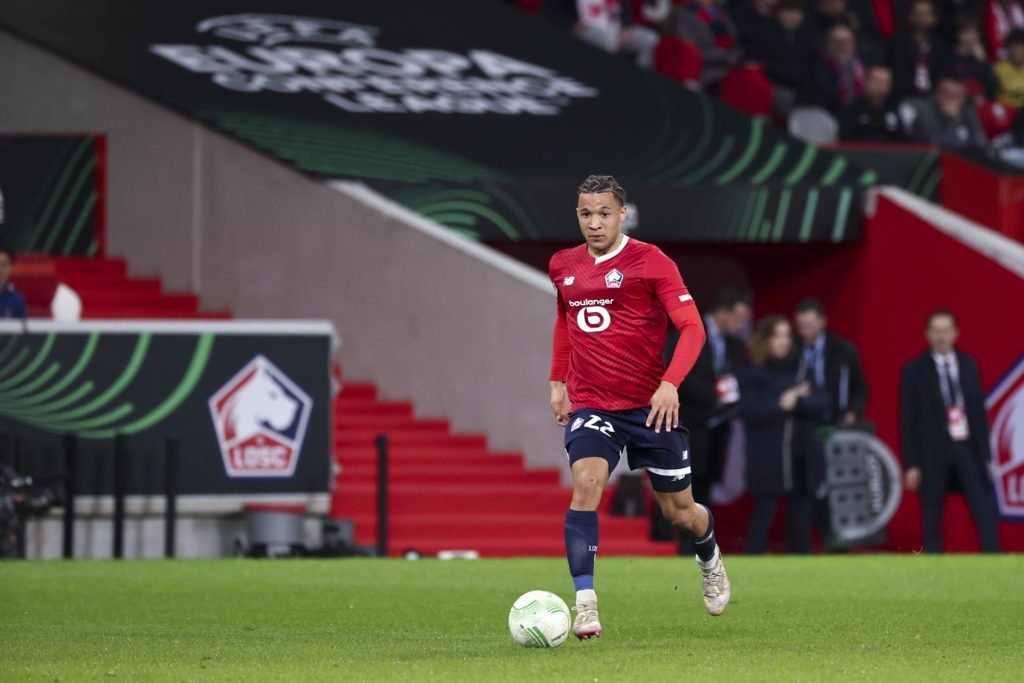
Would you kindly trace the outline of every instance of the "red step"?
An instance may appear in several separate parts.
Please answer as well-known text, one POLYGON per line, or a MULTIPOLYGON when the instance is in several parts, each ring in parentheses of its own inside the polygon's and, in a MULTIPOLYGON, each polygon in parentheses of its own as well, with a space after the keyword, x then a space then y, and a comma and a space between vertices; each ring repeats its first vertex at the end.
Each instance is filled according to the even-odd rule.
POLYGON ((60 257, 54 259, 57 274, 60 278, 67 277, 75 277, 81 275, 103 275, 112 280, 124 279, 127 275, 127 266, 124 259, 80 257, 60 257))
MULTIPOLYGON (((528 485, 532 486, 558 485, 560 481, 559 474, 553 470, 538 470, 528 471, 516 466, 496 470, 491 466, 475 468, 457 467, 443 468, 430 464, 423 465, 402 467, 389 467, 388 478, 391 485, 417 483, 427 486, 434 486, 448 484, 457 484, 473 487, 498 481, 508 486, 528 485)), ((337 480, 340 484, 376 482, 377 470, 375 463, 361 466, 341 465, 342 470, 337 480)))
POLYGON ((432 430, 447 433, 450 429, 449 421, 436 419, 413 419, 411 415, 395 414, 373 414, 365 410, 364 412, 338 413, 334 418, 334 425, 336 429, 388 430, 406 430, 410 429, 423 430, 432 430))
POLYGON ((346 401, 340 398, 335 401, 334 417, 338 418, 356 415, 363 416, 397 416, 401 415, 413 418, 413 409, 412 404, 405 402, 384 402, 378 403, 362 400, 346 401))
POLYGON ((482 450, 486 448, 486 441, 484 437, 479 435, 452 435, 445 432, 406 430, 388 430, 384 432, 377 430, 345 430, 335 433, 334 442, 336 450, 340 448, 357 448, 375 445, 378 436, 382 433, 387 434, 390 447, 417 445, 424 445, 442 448, 474 447, 482 450))
POLYGON ((349 383, 345 382, 338 397, 339 400, 353 399, 371 401, 375 401, 377 396, 377 390, 375 385, 366 383, 349 383))
MULTIPOLYGON (((389 467, 392 472, 418 470, 438 472, 474 470, 502 472, 511 471, 523 472, 528 471, 557 472, 556 469, 524 470, 521 456, 517 454, 490 454, 485 451, 475 449, 464 454, 456 455, 446 454, 439 457, 421 457, 414 453, 410 454, 389 453, 389 467)), ((361 471, 361 468, 376 471, 377 456, 375 452, 364 457, 346 457, 340 463, 345 473, 361 471)))

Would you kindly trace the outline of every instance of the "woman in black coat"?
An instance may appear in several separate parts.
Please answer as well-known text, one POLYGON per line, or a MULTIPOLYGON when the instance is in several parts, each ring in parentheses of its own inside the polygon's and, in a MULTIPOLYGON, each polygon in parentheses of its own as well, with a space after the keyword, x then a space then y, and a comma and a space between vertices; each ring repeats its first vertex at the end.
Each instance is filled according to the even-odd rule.
POLYGON ((751 366, 740 374, 740 407, 746 430, 747 463, 746 467, 747 489, 754 501, 747 539, 747 554, 763 554, 769 529, 775 515, 778 498, 785 494, 787 501, 787 548, 790 553, 807 554, 811 552, 811 537, 813 502, 824 493, 825 475, 823 450, 815 434, 815 426, 824 422, 830 407, 830 398, 824 388, 815 388, 805 379, 806 370, 801 356, 794 353, 790 323, 783 316, 768 316, 757 323, 751 342, 751 366))

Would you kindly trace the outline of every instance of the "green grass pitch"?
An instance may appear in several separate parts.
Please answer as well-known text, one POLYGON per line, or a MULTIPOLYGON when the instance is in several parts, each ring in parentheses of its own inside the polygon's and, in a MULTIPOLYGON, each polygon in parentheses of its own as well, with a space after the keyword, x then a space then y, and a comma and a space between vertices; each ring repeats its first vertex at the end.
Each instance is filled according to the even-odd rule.
POLYGON ((462 560, 281 560, 0 562, 0 680, 288 680, 590 681, 835 680, 933 681, 1024 680, 1024 557, 1008 556, 901 556, 725 557, 733 588, 732 604, 721 618, 707 616, 701 600, 698 573, 692 558, 598 558, 597 584, 604 635, 582 643, 573 638, 553 650, 529 650, 514 644, 507 629, 507 614, 514 599, 531 588, 552 590, 572 604, 573 594, 564 559, 462 560))

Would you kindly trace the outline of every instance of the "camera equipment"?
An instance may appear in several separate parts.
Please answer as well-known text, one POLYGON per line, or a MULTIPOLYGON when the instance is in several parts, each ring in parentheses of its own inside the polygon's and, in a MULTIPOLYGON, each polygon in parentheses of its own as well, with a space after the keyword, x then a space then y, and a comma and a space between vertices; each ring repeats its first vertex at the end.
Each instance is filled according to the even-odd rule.
POLYGON ((24 519, 41 516, 47 513, 52 506, 61 504, 61 490, 35 481, 32 476, 21 475, 9 466, 4 465, 0 467, 0 559, 19 557, 18 539, 24 531, 24 519))

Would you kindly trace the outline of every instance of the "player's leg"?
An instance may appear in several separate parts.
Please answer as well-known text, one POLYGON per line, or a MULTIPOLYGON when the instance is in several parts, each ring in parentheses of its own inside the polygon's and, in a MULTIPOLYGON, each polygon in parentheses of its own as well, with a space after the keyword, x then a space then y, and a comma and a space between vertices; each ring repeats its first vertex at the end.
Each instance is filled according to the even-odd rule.
POLYGON ((597 509, 610 474, 618 462, 624 445, 622 431, 614 424, 618 418, 614 413, 582 409, 569 414, 570 422, 565 429, 565 446, 573 478, 573 497, 565 518, 565 542, 567 558, 576 591, 576 615, 573 628, 574 634, 581 639, 600 636, 601 628, 597 613, 597 597, 594 588, 594 569, 599 536, 597 509))
POLYGON ((705 606, 711 615, 719 615, 724 611, 729 601, 730 587, 714 534, 714 520, 709 508, 694 501, 692 493, 688 435, 684 428, 657 433, 647 428, 633 430, 628 452, 629 467, 646 469, 663 515, 675 526, 692 539, 702 577, 705 606))
POLYGON ((702 578, 705 607, 711 615, 716 616, 723 613, 730 599, 731 589, 714 533, 714 520, 709 508, 694 501, 692 495, 692 489, 689 485, 681 491, 667 491, 658 489, 671 486, 671 482, 665 482, 663 477, 653 473, 648 469, 657 500, 664 516, 691 537, 697 553, 697 561, 702 578))
POLYGON ((600 636, 601 628, 597 611, 597 597, 594 588, 594 569, 599 538, 597 509, 610 474, 609 463, 605 458, 589 456, 578 459, 571 466, 573 478, 573 498, 565 518, 564 534, 567 558, 576 593, 576 616, 573 629, 575 635, 581 639, 600 636))

